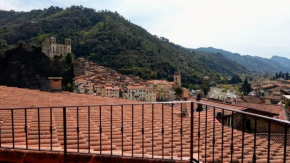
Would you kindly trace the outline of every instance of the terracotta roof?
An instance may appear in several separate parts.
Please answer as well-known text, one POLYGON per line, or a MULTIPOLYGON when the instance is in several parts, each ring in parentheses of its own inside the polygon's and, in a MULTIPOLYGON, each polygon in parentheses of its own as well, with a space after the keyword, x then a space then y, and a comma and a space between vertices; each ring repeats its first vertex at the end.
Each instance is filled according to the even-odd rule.
POLYGON ((280 96, 276 96, 270 95, 272 96, 267 96, 261 97, 267 99, 271 99, 280 101, 281 99, 281 97, 280 96))
MULTIPOLYGON (((160 158, 162 151, 162 141, 164 141, 164 152, 165 158, 171 158, 171 154, 176 159, 181 158, 181 149, 183 153, 183 159, 188 159, 190 155, 190 117, 182 117, 183 130, 182 134, 180 133, 181 123, 181 114, 180 105, 176 103, 172 114, 171 107, 165 105, 164 109, 164 136, 161 132, 162 126, 162 106, 159 104, 154 105, 153 110, 151 105, 145 105, 144 112, 144 149, 145 157, 150 157, 152 154, 152 133, 154 130, 153 139, 154 157, 160 158), (154 123, 154 129, 152 130, 152 120, 154 123), (154 113, 154 118, 152 119, 152 110, 154 113), (173 153, 171 153, 171 145, 173 148, 173 153), (171 138, 172 131, 173 133, 173 141, 171 138), (173 113, 173 122, 171 117, 173 113)), ((77 94, 65 92, 61 93, 54 93, 0 86, 0 108, 13 107, 47 106, 64 105, 80 105, 105 104, 138 103, 135 101, 131 101, 95 96, 91 95, 77 94)), ((100 149, 100 133, 102 136, 102 154, 110 154, 110 145, 112 139, 113 154, 120 155, 122 134, 121 129, 121 107, 117 106, 113 107, 112 136, 110 131, 110 107, 103 106, 101 115, 103 132, 99 133, 99 121, 100 123, 99 107, 91 107, 91 116, 88 120, 88 107, 79 107, 80 129, 80 152, 88 152, 88 133, 87 122, 90 121, 91 127, 91 152, 99 153, 100 149)), ((198 139, 198 133, 199 113, 200 115, 200 160, 205 162, 205 149, 207 149, 207 161, 211 163, 212 159, 213 135, 215 136, 215 161, 220 162, 221 153, 222 131, 222 127, 218 120, 214 118, 212 110, 208 110, 207 115, 205 111, 198 113, 194 113, 194 148, 193 150, 195 157, 198 151, 197 143, 198 139), (215 130, 213 130, 213 124, 215 124, 215 130)), ((133 140, 134 156, 139 157, 142 152, 142 122, 141 105, 134 105, 134 121, 132 118, 132 106, 124 106, 124 154, 131 155, 131 142, 133 140), (132 139, 132 119, 134 126, 133 134, 134 138, 132 139)), ((67 108, 67 120, 69 124, 67 129, 68 139, 68 152, 77 152, 76 112, 76 108, 67 108)), ((61 150, 63 147, 62 122, 62 109, 55 108, 53 111, 53 150, 61 150)), ((1 110, 0 114, 1 132, 1 137, 2 147, 12 147, 11 130, 11 118, 10 111, 1 110)), ((38 149, 37 122, 37 109, 27 110, 28 120, 28 141, 30 149, 38 149)), ((40 124, 41 142, 41 149, 50 149, 50 136, 49 128, 50 122, 49 109, 40 109, 41 125, 40 124)), ((24 116, 24 110, 14 111, 15 129, 15 140, 17 148, 25 147, 24 116)), ((233 162, 241 161, 242 148, 242 132, 234 129, 233 132, 233 162)), ((223 162, 230 162, 231 128, 224 126, 223 162)), ((244 162, 252 162, 254 135, 249 133, 245 133, 244 162)), ((270 162, 282 162, 283 154, 283 148, 282 144, 271 141, 270 162)), ((257 137, 257 162, 267 161, 267 139, 263 138, 257 137)), ((287 159, 290 159, 290 150, 287 146, 287 159)), ((225 104, 211 103, 217 105, 223 105, 225 104)), ((239 108, 236 106, 228 106, 235 108, 239 108)))
POLYGON ((283 119, 281 120, 286 120, 286 116, 284 110, 281 105, 264 104, 259 104, 243 102, 237 102, 236 106, 240 106, 253 109, 259 110, 271 113, 278 114, 279 116, 273 118, 283 119))
POLYGON ((105 87, 105 89, 112 90, 119 90, 119 87, 105 87))
POLYGON ((244 96, 243 95, 242 100, 249 103, 260 103, 260 98, 255 96, 244 96))
POLYGON ((147 83, 154 84, 168 84, 168 81, 164 80, 148 80, 147 83))
POLYGON ((79 79, 74 80, 77 82, 87 82, 87 80, 79 78, 79 79))
MULTIPOLYGON (((282 144, 284 144, 284 140, 285 136, 284 134, 271 134, 270 138, 271 140, 272 141, 276 143, 284 145, 282 144)), ((257 135, 258 137, 268 139, 268 133, 257 133, 257 135)), ((286 137, 287 141, 286 139, 287 146, 290 146, 290 136, 288 133, 286 137)))
POLYGON ((141 89, 145 90, 147 88, 143 86, 127 86, 127 89, 130 90, 143 90, 141 89))
POLYGON ((263 90, 264 89, 269 89, 277 86, 273 84, 266 84, 268 85, 263 85, 261 86, 263 90))

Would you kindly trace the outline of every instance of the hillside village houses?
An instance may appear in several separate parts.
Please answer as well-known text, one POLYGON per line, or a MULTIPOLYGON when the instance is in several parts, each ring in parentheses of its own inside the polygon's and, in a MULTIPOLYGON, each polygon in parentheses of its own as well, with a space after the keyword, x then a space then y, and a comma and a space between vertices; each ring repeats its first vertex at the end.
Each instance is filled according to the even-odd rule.
POLYGON ((74 79, 74 92, 84 94, 93 94, 99 96, 113 98, 121 98, 131 100, 145 101, 149 102, 164 101, 170 101, 175 99, 175 93, 172 89, 176 87, 181 87, 181 74, 177 71, 174 75, 174 82, 169 82, 165 80, 153 80, 145 81, 137 76, 129 75, 124 75, 120 74, 114 70, 96 64, 85 59, 81 57, 75 60, 74 65, 74 75, 76 76, 74 79))

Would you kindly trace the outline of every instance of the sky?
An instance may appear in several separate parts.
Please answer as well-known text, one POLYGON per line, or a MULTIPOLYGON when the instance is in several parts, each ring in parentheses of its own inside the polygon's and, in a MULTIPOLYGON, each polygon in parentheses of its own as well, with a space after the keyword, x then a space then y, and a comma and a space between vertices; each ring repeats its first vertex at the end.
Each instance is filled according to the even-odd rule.
POLYGON ((80 5, 98 10, 102 10, 107 9, 112 11, 116 11, 132 22, 144 28, 152 34, 168 38, 172 42, 189 48, 208 47, 213 47, 245 55, 262 56, 260 57, 270 58, 274 55, 290 58, 290 0, 196 0, 68 0, 0 0, 0 10, 28 11, 35 9, 43 9, 52 6, 56 6, 64 8, 74 5, 80 5))

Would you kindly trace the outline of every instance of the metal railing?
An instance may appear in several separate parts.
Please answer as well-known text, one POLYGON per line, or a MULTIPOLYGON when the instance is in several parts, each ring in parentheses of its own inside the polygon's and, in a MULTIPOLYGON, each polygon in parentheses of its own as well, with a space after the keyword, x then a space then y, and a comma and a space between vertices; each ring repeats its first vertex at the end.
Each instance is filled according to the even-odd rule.
POLYGON ((288 152, 287 139, 290 122, 265 116, 242 111, 198 101, 182 101, 178 102, 165 102, 143 103, 118 104, 96 105, 61 106, 47 107, 15 108, 2 108, 0 116, 2 122, 0 129, 0 148, 64 152, 64 161, 67 161, 67 153, 91 153, 111 155, 117 155, 133 157, 167 159, 173 160, 176 159, 192 162, 196 162, 200 161, 205 162, 216 160, 216 162, 224 162, 226 157, 231 162, 235 161, 234 155, 236 155, 235 150, 234 134, 237 132, 241 134, 241 149, 238 160, 240 162, 244 162, 246 158, 244 156, 248 144, 245 143, 245 134, 252 135, 253 139, 252 146, 252 162, 256 162, 258 145, 257 143, 258 123, 267 123, 267 159, 269 163, 271 159, 271 125, 277 124, 283 127, 283 162, 287 161, 288 152), (245 130, 245 125, 244 120, 248 117, 254 118, 254 130, 248 133, 245 130), (29 141, 36 140, 29 137, 35 135, 28 132, 33 128, 34 132, 36 129, 37 143, 32 146, 29 141), (68 146, 68 138, 76 135, 76 142, 69 143, 77 147, 72 149, 68 146), (15 133, 24 133, 25 140, 23 142, 19 140, 15 140, 15 133), (57 134, 58 142, 61 142, 61 148, 54 148, 55 138, 52 134, 57 134), (224 144, 230 144, 230 156, 224 156, 225 152, 224 144), (49 146, 42 147, 43 134, 47 135, 46 140, 49 140, 49 146), (242 120, 241 130, 239 129, 234 118, 242 120), (121 132, 120 140, 113 137, 116 132, 121 132), (229 126, 224 125, 226 118, 231 122, 229 126), (86 146, 81 148, 81 141, 86 140, 86 146), (131 145, 130 149, 128 148, 124 149, 125 143, 131 145), (230 137, 230 142, 225 142, 225 136, 230 137), (134 144, 138 144, 141 149, 135 149, 134 144), (225 134, 230 128, 230 136, 225 134), (11 139, 9 135, 11 125, 11 139), (103 144, 109 139, 109 143, 103 144), (104 150, 104 144, 108 149, 104 150), (217 144, 218 140, 222 143, 217 144), (187 116, 184 112, 188 112, 187 116), (189 152, 185 150, 189 148, 189 152), (9 140, 4 141, 5 138, 9 140))

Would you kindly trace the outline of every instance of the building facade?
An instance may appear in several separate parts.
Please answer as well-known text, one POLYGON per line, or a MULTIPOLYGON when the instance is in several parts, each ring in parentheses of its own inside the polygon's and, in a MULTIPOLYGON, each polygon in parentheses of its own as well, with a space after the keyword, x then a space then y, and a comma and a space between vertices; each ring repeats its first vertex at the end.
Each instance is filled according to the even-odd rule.
POLYGON ((145 92, 145 101, 148 102, 156 102, 156 92, 152 89, 154 88, 147 88, 147 90, 145 92))
POLYGON ((105 97, 114 98, 119 98, 120 91, 119 87, 106 87, 104 88, 105 92, 105 97))
POLYGON ((145 95, 146 87, 142 86, 128 86, 126 90, 126 91, 123 96, 124 96, 124 99, 132 100, 143 101, 145 100, 145 95))
POLYGON ((46 38, 42 43, 42 52, 51 59, 52 59, 56 56, 62 57, 68 55, 66 54, 71 53, 71 39, 65 39, 65 44, 57 44, 57 41, 55 37, 48 37, 50 38, 46 38))

